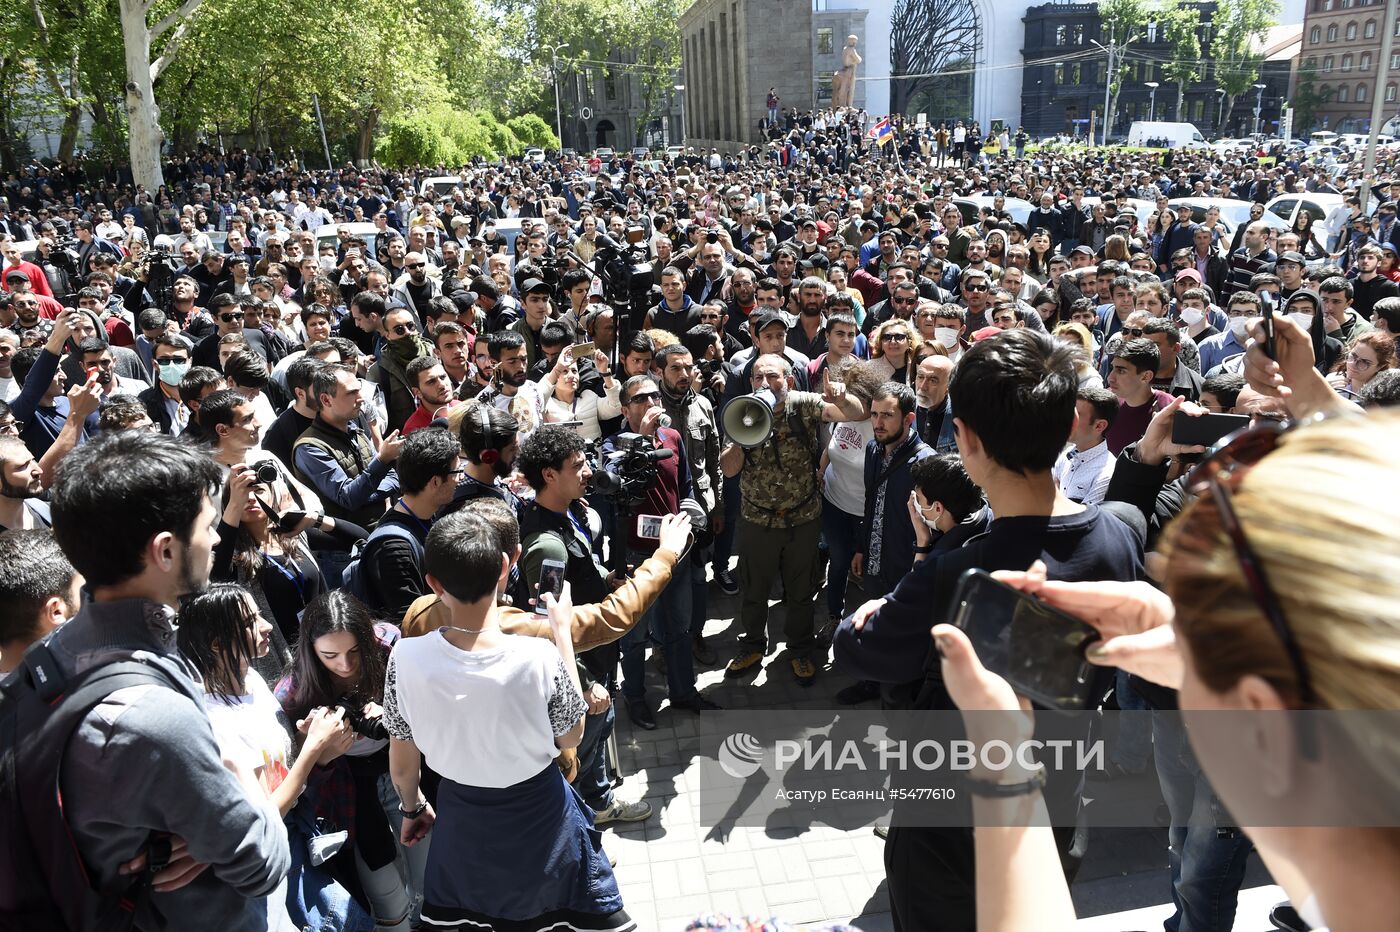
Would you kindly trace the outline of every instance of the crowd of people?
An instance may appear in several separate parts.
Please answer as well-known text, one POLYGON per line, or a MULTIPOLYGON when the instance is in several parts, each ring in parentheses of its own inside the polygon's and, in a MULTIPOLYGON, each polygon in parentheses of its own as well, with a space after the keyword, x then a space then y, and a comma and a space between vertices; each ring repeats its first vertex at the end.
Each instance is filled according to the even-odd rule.
MULTIPOLYGON (((1022 133, 990 163, 966 144, 978 128, 897 126, 894 142, 871 142, 861 113, 782 114, 783 133, 767 146, 642 164, 624 155, 594 172, 569 157, 464 166, 449 189, 422 184, 443 169, 310 171, 268 153, 202 151, 166 164, 167 187, 151 192, 61 166, 33 166, 5 179, 0 225, 0 668, 6 675, 0 727, 45 741, 0 741, 7 812, 0 915, 30 917, 30 928, 303 928, 635 929, 598 829, 652 817, 650 804, 616 797, 607 752, 620 701, 632 728, 721 708, 696 682, 711 667, 740 690, 757 676, 842 677, 838 703, 895 709, 1015 708, 1016 699, 945 622, 963 570, 996 570, 1103 630, 1109 709, 1244 707, 1265 682, 1265 708, 1392 708, 1396 603, 1362 595, 1394 576, 1393 417, 1372 411, 1400 403, 1400 293, 1392 171, 1189 153, 1168 157, 1110 150, 1025 156, 1022 133), (1235 413, 1279 448, 1256 470, 1172 438, 1179 420, 1235 413), (1345 192, 1351 215, 1342 231, 1275 230, 1259 219, 1269 196, 1327 185, 1345 192), (1180 195, 1250 199, 1257 212, 1236 227, 1167 202, 1180 195), (723 658, 706 623, 732 604, 738 645, 723 658), (647 655, 665 671, 665 704, 646 683, 647 655), (1037 205, 1021 222, 1004 211, 1006 196, 1037 205), (1279 435, 1322 411, 1349 417, 1279 435), (1144 224, 1130 199, 1157 205, 1144 224)), ((1359 843, 1341 829, 1315 854, 1305 833, 1202 829, 1191 812, 1237 805, 1246 785, 1213 782, 1223 750, 1194 755, 1174 717, 1115 741, 1114 774, 1157 773, 1171 815, 1173 932, 1231 928, 1246 855, 1257 845, 1303 915, 1294 928, 1374 929, 1400 917, 1390 903, 1362 912, 1328 853, 1359 843)), ((1083 852, 1068 832, 895 827, 884 847, 894 926, 903 931, 1065 928, 1068 883, 1083 852)), ((1041 804, 1042 785, 1029 773, 968 809, 1041 804)), ((1393 833, 1367 835, 1373 878, 1395 865, 1393 833)))

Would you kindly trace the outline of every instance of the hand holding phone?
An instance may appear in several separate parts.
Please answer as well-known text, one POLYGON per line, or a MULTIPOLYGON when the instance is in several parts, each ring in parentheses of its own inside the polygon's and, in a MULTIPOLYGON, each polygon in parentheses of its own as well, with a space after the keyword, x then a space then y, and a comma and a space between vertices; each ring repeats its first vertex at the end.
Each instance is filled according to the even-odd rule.
POLYGON ((535 613, 541 615, 549 615, 544 594, 551 593, 557 601, 562 592, 565 580, 565 565, 562 561, 550 560, 544 560, 541 565, 541 569, 534 608, 535 613))
POLYGON ((1267 291, 1262 291, 1260 295, 1262 318, 1262 323, 1265 340, 1264 351, 1270 359, 1277 359, 1274 320, 1273 295, 1267 291))

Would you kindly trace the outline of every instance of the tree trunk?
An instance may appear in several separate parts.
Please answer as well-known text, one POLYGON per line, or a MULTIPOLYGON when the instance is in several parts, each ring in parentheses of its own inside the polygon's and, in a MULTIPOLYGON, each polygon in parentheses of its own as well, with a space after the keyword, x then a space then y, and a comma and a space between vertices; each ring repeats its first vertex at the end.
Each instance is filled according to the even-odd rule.
POLYGON ((1221 122, 1221 127, 1220 132, 1223 132, 1223 127, 1229 126, 1232 116, 1234 107, 1236 100, 1236 96, 1232 94, 1227 94, 1224 112, 1221 122))
POLYGON ((371 107, 361 125, 359 135, 357 147, 357 165, 361 167, 368 165, 373 153, 373 136, 379 116, 379 108, 371 107))
POLYGON ((1177 93, 1175 114, 1174 118, 1177 122, 1183 120, 1185 87, 1186 85, 1184 80, 1177 83, 1177 93))
POLYGON ((125 103, 128 120, 129 152, 133 181, 153 196, 164 183, 161 159, 162 133, 159 122, 159 109, 155 101, 150 54, 150 32, 142 0, 119 0, 126 66, 125 103))
POLYGON ((76 104, 68 108, 61 131, 60 140, 57 157, 61 162, 68 162, 73 158, 82 114, 81 107, 76 104))

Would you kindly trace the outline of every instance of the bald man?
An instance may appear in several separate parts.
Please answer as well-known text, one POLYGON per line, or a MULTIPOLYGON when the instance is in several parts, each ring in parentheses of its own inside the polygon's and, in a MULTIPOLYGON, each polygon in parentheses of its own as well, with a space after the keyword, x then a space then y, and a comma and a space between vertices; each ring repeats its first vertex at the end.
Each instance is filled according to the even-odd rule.
POLYGON ((947 355, 931 355, 922 360, 916 369, 915 388, 917 405, 915 427, 920 437, 938 453, 956 453, 957 448, 948 390, 955 364, 947 355))

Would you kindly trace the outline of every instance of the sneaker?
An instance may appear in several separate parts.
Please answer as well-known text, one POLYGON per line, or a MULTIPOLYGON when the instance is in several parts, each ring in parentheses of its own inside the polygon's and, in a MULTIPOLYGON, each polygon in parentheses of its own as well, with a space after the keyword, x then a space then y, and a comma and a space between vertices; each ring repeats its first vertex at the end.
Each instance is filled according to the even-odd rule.
POLYGON ((726 666, 725 677, 730 678, 741 676, 751 672, 756 672, 756 668, 761 666, 764 655, 763 651, 755 649, 741 649, 740 653, 726 666))
POLYGON ((692 651, 695 661, 704 666, 713 666, 717 661, 717 655, 713 648, 706 643, 703 634, 695 634, 692 639, 692 651))
POLYGON ((633 822, 642 821, 650 817, 652 813, 652 806, 645 800, 627 803, 615 799, 612 805, 603 810, 596 811, 594 815, 595 825, 601 825, 613 822, 633 822))
POLYGON ((795 677, 801 686, 810 686, 814 680, 817 671, 811 660, 805 657, 791 658, 790 664, 795 677))
POLYGON ((727 570, 719 570, 715 572, 715 580, 720 590, 727 595, 734 595, 738 593, 739 589, 738 583, 733 574, 727 570))

